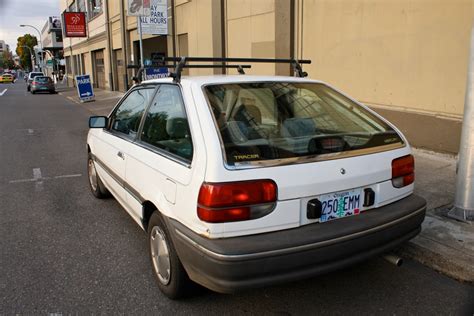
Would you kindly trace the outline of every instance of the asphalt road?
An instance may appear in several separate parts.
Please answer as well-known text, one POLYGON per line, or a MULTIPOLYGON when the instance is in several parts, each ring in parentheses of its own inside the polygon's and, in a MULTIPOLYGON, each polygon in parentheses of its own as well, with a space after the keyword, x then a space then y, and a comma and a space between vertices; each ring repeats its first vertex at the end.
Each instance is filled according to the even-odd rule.
POLYGON ((87 120, 90 113, 84 106, 71 102, 60 95, 30 95, 22 81, 12 85, 0 84, 0 93, 8 89, 0 98, 0 314, 78 313, 171 314, 384 314, 459 314, 472 315, 474 311, 474 287, 448 278, 415 262, 407 261, 400 269, 378 258, 347 269, 319 277, 289 284, 253 290, 233 295, 217 294, 197 286, 190 297, 180 301, 170 301, 160 293, 155 283, 147 254, 146 236, 114 199, 96 200, 89 191, 86 174, 86 146, 87 120))

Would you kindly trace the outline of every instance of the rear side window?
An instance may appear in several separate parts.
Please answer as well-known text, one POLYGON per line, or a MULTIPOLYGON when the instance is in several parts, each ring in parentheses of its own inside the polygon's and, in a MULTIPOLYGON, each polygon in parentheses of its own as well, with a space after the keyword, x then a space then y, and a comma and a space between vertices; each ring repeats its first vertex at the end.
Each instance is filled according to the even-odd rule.
POLYGON ((147 113, 144 123, 141 138, 143 142, 166 151, 187 161, 191 161, 193 153, 193 146, 186 113, 180 90, 176 85, 161 85, 155 96, 147 113))
POLYGON ((137 89, 132 91, 122 102, 111 117, 111 130, 132 138, 136 136, 144 110, 148 103, 153 92, 153 89, 147 88, 137 89))
POLYGON ((30 78, 32 79, 38 76, 42 76, 45 74, 41 73, 30 73, 30 78))
POLYGON ((40 77, 38 76, 33 79, 37 82, 44 83, 52 82, 52 80, 48 77, 40 77))
POLYGON ((399 135, 383 121, 343 95, 323 84, 313 83, 263 82, 259 83, 246 83, 205 86, 205 90, 223 143, 227 164, 232 165, 254 161, 316 156, 378 147, 391 144, 404 144, 399 135))

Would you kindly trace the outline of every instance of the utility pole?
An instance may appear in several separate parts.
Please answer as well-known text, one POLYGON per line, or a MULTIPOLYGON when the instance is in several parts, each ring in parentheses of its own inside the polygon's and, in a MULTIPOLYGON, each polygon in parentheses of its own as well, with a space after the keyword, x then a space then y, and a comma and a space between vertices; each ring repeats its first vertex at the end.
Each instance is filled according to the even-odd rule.
POLYGON ((138 21, 138 25, 139 39, 140 57, 140 66, 142 70, 143 68, 142 74, 142 78, 138 78, 141 82, 144 78, 144 61, 143 53, 142 28, 141 17, 143 16, 139 16, 137 17, 138 21))
POLYGON ((461 138, 456 180, 456 189, 454 205, 452 209, 447 213, 449 217, 466 222, 474 221, 474 22, 471 29, 471 34, 469 60, 467 81, 465 99, 464 113, 461 138))
POLYGON ((32 49, 29 46, 23 45, 19 47, 27 48, 29 50, 30 54, 31 63, 32 67, 31 71, 34 71, 35 65, 34 61, 34 57, 32 49))

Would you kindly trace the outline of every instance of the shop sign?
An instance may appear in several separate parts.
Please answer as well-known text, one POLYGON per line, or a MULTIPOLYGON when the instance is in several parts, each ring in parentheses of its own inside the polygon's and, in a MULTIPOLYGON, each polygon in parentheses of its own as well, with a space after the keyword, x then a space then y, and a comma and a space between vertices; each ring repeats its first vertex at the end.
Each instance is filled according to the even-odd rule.
POLYGON ((59 16, 50 16, 49 19, 49 32, 54 31, 61 31, 61 20, 59 16))
POLYGON ((66 37, 87 37, 86 26, 86 18, 84 12, 64 12, 63 15, 64 33, 66 37))
POLYGON ((145 16, 141 17, 142 27, 142 34, 161 35, 168 35, 168 26, 167 21, 168 19, 167 14, 168 9, 167 0, 151 0, 150 11, 149 16, 145 16))
POLYGON ((160 67, 158 68, 145 68, 146 79, 148 80, 153 79, 165 78, 169 77, 169 71, 167 67, 160 67))
POLYGON ((128 7, 127 14, 129 16, 149 16, 150 14, 150 0, 128 0, 128 4, 127 9, 128 7))

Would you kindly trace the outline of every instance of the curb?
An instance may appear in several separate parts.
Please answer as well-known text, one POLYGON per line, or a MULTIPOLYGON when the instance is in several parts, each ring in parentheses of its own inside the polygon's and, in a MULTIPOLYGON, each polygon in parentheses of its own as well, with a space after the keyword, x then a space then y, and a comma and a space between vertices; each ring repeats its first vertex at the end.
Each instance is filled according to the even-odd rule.
POLYGON ((473 258, 459 251, 441 244, 422 235, 419 235, 395 251, 399 256, 412 259, 439 272, 457 280, 467 283, 474 284, 474 271, 473 258))
POLYGON ((80 102, 79 102, 72 97, 68 96, 67 97, 64 93, 63 95, 63 92, 58 92, 58 94, 73 102, 77 104, 80 104, 80 102))

